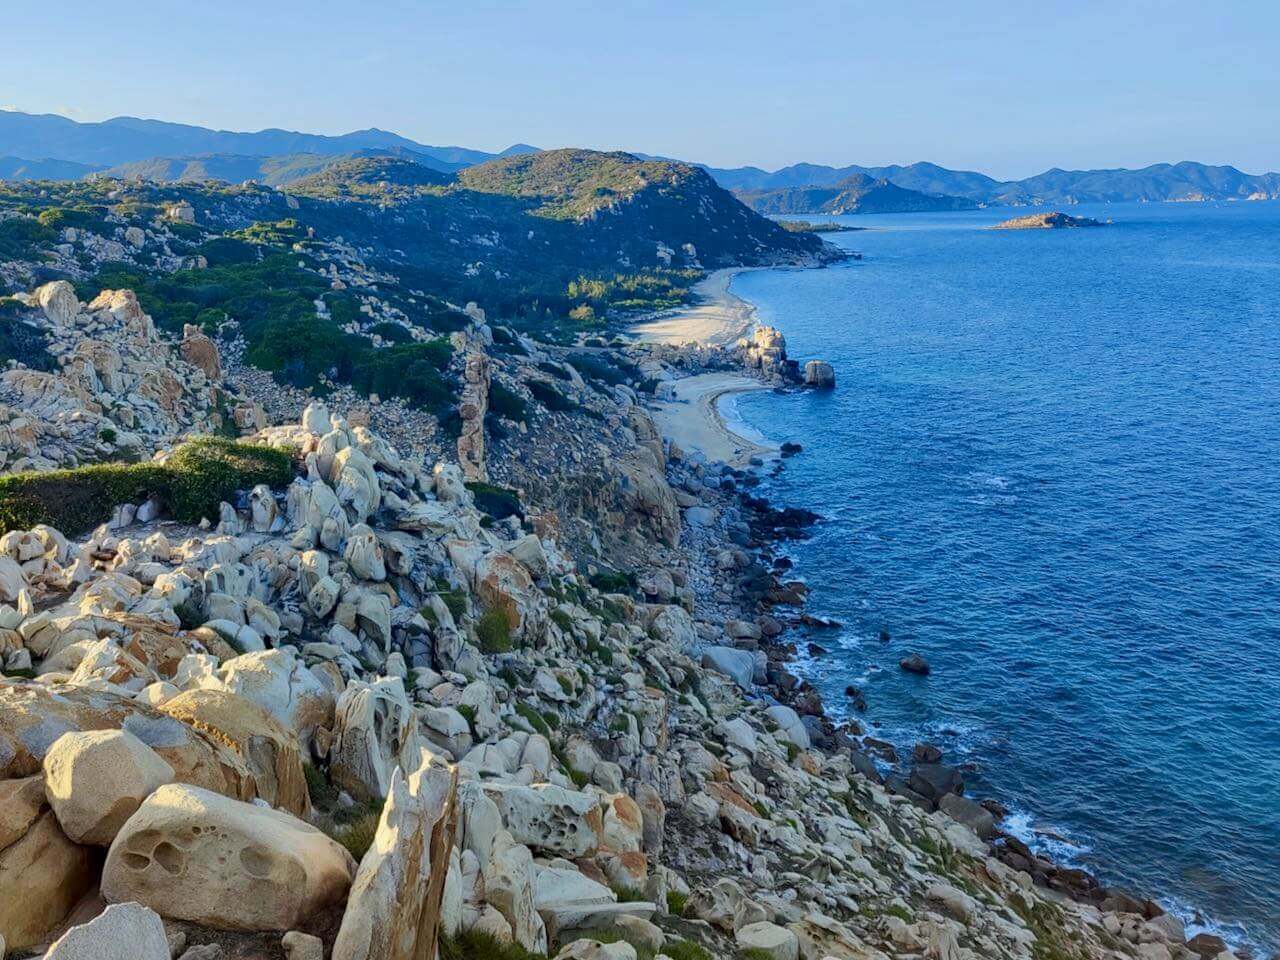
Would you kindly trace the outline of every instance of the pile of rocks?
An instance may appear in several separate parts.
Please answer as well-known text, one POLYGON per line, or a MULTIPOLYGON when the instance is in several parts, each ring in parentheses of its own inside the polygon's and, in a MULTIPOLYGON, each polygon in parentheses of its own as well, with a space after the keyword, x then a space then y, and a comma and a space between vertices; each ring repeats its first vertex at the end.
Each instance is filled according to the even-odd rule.
POLYGON ((0 374, 0 471, 47 470, 126 455, 145 457, 188 434, 212 432, 222 424, 221 410, 232 408, 223 393, 221 363, 216 345, 196 328, 190 326, 177 344, 162 336, 130 290, 104 291, 88 304, 81 304, 69 282, 48 283, 25 298, 33 310, 31 320, 44 334, 56 369, 48 372, 16 365, 0 374))

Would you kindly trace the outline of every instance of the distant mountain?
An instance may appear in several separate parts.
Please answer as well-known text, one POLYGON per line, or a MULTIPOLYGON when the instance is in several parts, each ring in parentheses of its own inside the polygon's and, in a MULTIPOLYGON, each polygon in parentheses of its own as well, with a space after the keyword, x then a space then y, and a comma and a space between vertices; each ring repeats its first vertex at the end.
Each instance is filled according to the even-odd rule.
POLYGON ((254 180, 269 186, 283 186, 343 161, 369 157, 394 158, 408 160, 441 174, 450 175, 456 170, 451 164, 419 152, 399 149, 367 149, 345 154, 323 154, 309 153, 274 156, 242 156, 226 154, 210 154, 186 157, 160 157, 118 165, 103 171, 105 175, 122 179, 138 178, 163 182, 197 182, 207 180, 220 180, 232 183, 254 180))
POLYGON ((1280 174, 1248 175, 1231 166, 1209 166, 1192 161, 1174 164, 1158 164, 1135 170, 1122 169, 1079 171, 1054 169, 1028 179, 1003 184, 992 200, 1004 203, 1054 203, 1132 201, 1170 201, 1280 199, 1280 174))
POLYGON ((854 173, 830 186, 795 186, 770 189, 734 190, 735 195, 748 206, 760 213, 771 215, 800 214, 865 214, 942 211, 972 209, 978 205, 972 200, 960 197, 930 194, 902 187, 885 179, 879 179, 860 173, 854 173))
POLYGON ((978 172, 950 170, 932 163, 870 167, 837 167, 800 163, 771 172, 752 167, 729 169, 706 168, 721 185, 736 191, 760 191, 802 187, 831 187, 856 174, 886 180, 897 186, 922 193, 958 197, 985 204, 1024 204, 1138 201, 1280 199, 1280 174, 1248 175, 1233 167, 1184 162, 1175 164, 1158 164, 1137 170, 1121 169, 1074 171, 1055 169, 1023 180, 999 181, 978 172))
POLYGON ((13 156, 0 156, 0 180, 71 180, 83 177, 102 168, 58 159, 49 159, 29 160, 13 156))
MULTIPOLYGON (((434 146, 422 144, 396 134, 373 128, 336 136, 315 135, 277 129, 248 132, 217 131, 197 126, 121 116, 104 122, 83 123, 55 115, 37 115, 0 110, 0 154, 21 157, 47 157, 102 168, 160 157, 198 157, 212 155, 259 157, 306 154, 350 155, 362 150, 406 150, 432 158, 440 168, 454 170, 492 159, 495 154, 456 146, 434 146)), ((503 152, 525 152, 534 149, 520 143, 503 152)))

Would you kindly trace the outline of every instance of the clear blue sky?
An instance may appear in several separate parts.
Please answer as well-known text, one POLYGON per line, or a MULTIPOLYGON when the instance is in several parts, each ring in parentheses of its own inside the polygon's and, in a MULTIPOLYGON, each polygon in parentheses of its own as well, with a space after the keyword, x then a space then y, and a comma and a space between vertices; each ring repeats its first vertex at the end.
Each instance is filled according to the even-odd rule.
POLYGON ((139 0, 104 7, 100 0, 12 0, 4 4, 5 51, 0 59, 0 106, 95 120, 125 114, 242 130, 274 126, 328 134, 377 125, 427 143, 499 149, 513 142, 635 150, 722 165, 778 166, 797 161, 874 164, 928 160, 1005 177, 1027 176, 1049 167, 1135 166, 1182 159, 1234 164, 1251 173, 1280 169, 1280 4, 1275 0, 1135 2, 736 2, 699 3, 454 0, 448 3, 383 0, 214 0, 210 3, 139 0))

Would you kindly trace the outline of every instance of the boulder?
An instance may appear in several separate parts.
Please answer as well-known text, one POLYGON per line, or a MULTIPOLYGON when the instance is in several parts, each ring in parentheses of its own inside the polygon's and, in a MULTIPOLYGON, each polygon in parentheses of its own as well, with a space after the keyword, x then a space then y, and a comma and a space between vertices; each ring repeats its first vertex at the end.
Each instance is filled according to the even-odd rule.
POLYGON ((710 646, 703 651, 701 662, 703 666, 709 668, 730 678, 743 690, 752 689, 755 670, 755 655, 750 651, 724 646, 710 646))
POLYGON ((775 960, 798 960, 799 950, 799 942, 796 934, 792 931, 768 921, 760 921, 743 926, 735 932, 735 939, 739 947, 744 951, 758 951, 754 956, 758 957, 767 956, 775 960))
POLYGON ((931 668, 927 661, 919 654, 914 653, 900 660, 900 668, 907 672, 919 675, 928 675, 931 668))
POLYGON ((161 712, 182 721, 235 752, 242 760, 253 780, 253 795, 296 816, 306 817, 310 810, 310 802, 297 735, 259 705, 243 697, 221 690, 198 689, 185 691, 160 705, 161 712))
POLYGON ((555 960, 637 960, 638 955, 635 947, 624 941, 605 943, 595 940, 583 938, 574 941, 564 946, 556 955, 555 960))
MULTIPOLYGON (((299 931, 290 931, 281 938, 281 945, 285 953, 286 960, 324 960, 324 943, 319 937, 299 931)), ((189 960, 185 955, 181 960, 189 960)), ((210 960, 217 960, 216 956, 210 960)))
POLYGON ((48 750, 43 762, 46 795, 64 833, 76 843, 108 846, 125 822, 154 790, 173 779, 174 769, 138 738, 124 729, 64 733, 48 750))
POLYGON ((155 911, 136 903, 112 904, 94 919, 82 925, 75 926, 51 945, 42 960, 170 960, 170 951, 162 920, 155 911))
POLYGON ((820 360, 810 360, 804 365, 804 383, 808 386, 820 389, 830 389, 835 387, 835 375, 834 370, 830 363, 820 360))
POLYGON ((528 847, 511 841, 504 832, 495 844, 489 863, 484 868, 485 899, 500 912, 510 925, 514 942, 533 953, 545 954, 548 946, 547 930, 535 906, 535 867, 528 847))
POLYGON ((687 901, 684 910, 686 916, 703 920, 731 934, 742 928, 768 919, 767 910, 746 895, 735 880, 723 878, 712 884, 696 889, 687 901))
POLYGON ((196 787, 173 783, 157 789, 125 824, 110 847, 102 877, 102 895, 110 902, 138 901, 169 917, 224 929, 257 931, 294 929, 322 909, 342 901, 351 883, 356 864, 344 848, 312 826, 288 814, 237 801, 196 787))
POLYGON ((599 848, 603 822, 597 802, 591 796, 550 784, 530 786, 499 783, 484 783, 484 790, 497 806, 504 824, 515 840, 536 850, 572 858, 588 856, 599 848))
POLYGON ((371 683, 353 680, 339 698, 335 714, 334 738, 330 753, 330 770, 333 781, 357 796, 381 800, 387 796, 393 771, 397 766, 414 771, 422 761, 423 742, 418 733, 416 713, 409 702, 401 679, 383 677, 371 683))
POLYGON ((47 811, 38 817, 22 837, 0 851, 0 939, 5 940, 10 950, 26 948, 42 941, 51 930, 63 920, 79 900, 96 885, 101 857, 100 851, 73 843, 62 831, 52 811, 47 811))
POLYGON ((393 771, 375 837, 355 876, 332 954, 332 960, 411 960, 434 956, 441 911, 441 904, 453 838, 456 805, 457 771, 437 762, 426 761, 406 777, 399 766, 393 771))
POLYGON ((964 779, 957 769, 940 764, 921 764, 913 767, 908 783, 910 789, 936 803, 944 796, 951 793, 960 794, 964 789, 964 779))
POLYGON ((887 960, 887 955, 864 943, 849 927, 830 917, 815 911, 810 913, 801 920, 788 924, 787 929, 797 936, 800 960, 823 960, 828 957, 834 960, 887 960))
POLYGON ((958 822, 969 828, 982 840, 991 840, 999 833, 994 816, 978 803, 955 793, 947 793, 938 800, 938 808, 958 822))
POLYGON ((333 693, 317 679, 291 649, 286 647, 249 653, 224 661, 216 676, 205 680, 201 685, 239 695, 257 704, 297 735, 302 751, 308 752, 317 728, 332 726, 335 699, 333 693))
POLYGON ((125 729, 151 748, 174 769, 174 779, 248 800, 254 795, 243 764, 234 752, 184 723, 138 701, 106 691, 63 685, 54 689, 41 683, 0 684, 0 779, 28 776, 40 771, 47 750, 63 733, 86 730, 125 729))

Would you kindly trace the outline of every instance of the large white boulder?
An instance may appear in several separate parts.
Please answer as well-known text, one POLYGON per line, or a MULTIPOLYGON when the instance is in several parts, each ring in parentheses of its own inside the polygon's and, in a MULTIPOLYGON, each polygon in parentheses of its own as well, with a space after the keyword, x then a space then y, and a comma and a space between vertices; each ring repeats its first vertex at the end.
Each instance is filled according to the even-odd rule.
POLYGON ((484 789, 497 805, 505 825, 516 841, 537 850, 573 858, 587 856, 599 848, 603 823, 598 803, 592 796, 550 784, 530 786, 496 783, 486 783, 484 789))
POLYGON ((65 733, 52 744, 43 761, 46 795, 65 834, 77 843, 108 846, 126 821, 155 789, 173 780, 175 770, 148 746, 127 730, 94 730, 65 733))
POLYGON ((168 784, 155 791, 125 824, 110 847, 102 876, 102 894, 110 902, 137 901, 166 916, 224 929, 259 931, 295 929, 318 911, 344 899, 357 866, 348 851, 314 827, 289 814, 238 801, 186 784, 168 784))

